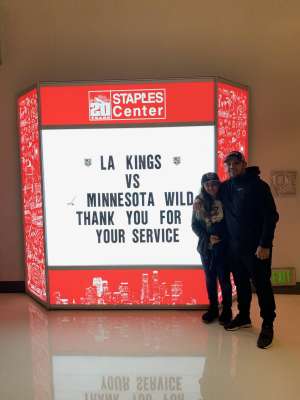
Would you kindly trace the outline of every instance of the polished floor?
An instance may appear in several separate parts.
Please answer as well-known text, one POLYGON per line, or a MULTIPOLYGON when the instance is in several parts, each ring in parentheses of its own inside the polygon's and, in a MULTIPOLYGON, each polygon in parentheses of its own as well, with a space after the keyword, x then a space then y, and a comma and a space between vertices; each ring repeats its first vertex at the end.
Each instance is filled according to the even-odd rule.
POLYGON ((45 400, 227 400, 296 400, 300 398, 300 295, 276 295, 278 316, 275 327, 276 336, 272 348, 262 351, 255 346, 260 325, 256 297, 253 301, 252 310, 253 328, 228 333, 219 324, 205 325, 201 322, 201 311, 47 311, 24 294, 0 294, 0 400, 45 400))

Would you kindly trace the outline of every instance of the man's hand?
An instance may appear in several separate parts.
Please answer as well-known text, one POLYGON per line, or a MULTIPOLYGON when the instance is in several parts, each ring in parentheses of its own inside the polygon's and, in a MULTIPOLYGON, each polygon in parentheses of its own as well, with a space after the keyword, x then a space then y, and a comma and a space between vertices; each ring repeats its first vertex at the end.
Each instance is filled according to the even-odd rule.
POLYGON ((202 206, 203 208, 203 203, 201 199, 197 198, 196 198, 193 204, 193 211, 197 213, 200 213, 202 206))
POLYGON ((213 245, 219 243, 221 240, 218 236, 214 235, 210 235, 210 241, 211 245, 213 245))
POLYGON ((259 246, 258 247, 255 254, 256 255, 258 259, 262 260, 266 260, 267 259, 270 257, 270 248, 266 248, 259 246))

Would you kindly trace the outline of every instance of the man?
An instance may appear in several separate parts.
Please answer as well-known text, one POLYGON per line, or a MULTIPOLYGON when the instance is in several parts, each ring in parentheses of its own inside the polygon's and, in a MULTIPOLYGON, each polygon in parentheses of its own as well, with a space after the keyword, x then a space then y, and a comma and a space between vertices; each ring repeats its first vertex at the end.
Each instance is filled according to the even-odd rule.
POLYGON ((258 167, 248 167, 243 154, 237 151, 233 151, 227 155, 224 161, 230 179, 221 184, 220 195, 225 211, 225 217, 228 233, 229 255, 231 267, 237 289, 237 299, 239 312, 231 322, 225 325, 225 329, 231 331, 251 326, 250 313, 250 307, 252 295, 250 278, 255 286, 260 308, 260 314, 263 320, 261 331, 256 344, 260 348, 268 348, 273 342, 273 322, 276 316, 275 311, 275 302, 271 282, 271 269, 272 245, 276 224, 279 218, 271 191, 267 183, 259 178, 260 171, 258 167))

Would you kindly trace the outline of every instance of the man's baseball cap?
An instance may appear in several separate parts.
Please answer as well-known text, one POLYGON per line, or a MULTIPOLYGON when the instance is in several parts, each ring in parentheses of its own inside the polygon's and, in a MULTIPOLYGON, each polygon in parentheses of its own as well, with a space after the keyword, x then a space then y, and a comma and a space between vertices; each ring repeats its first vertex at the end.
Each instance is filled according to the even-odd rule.
POLYGON ((201 185, 202 185, 207 182, 209 181, 213 181, 220 182, 220 180, 217 174, 213 172, 211 172, 204 174, 202 177, 201 181, 201 185))
POLYGON ((233 151, 229 153, 227 153, 229 154, 225 157, 224 162, 225 163, 229 162, 229 160, 234 158, 241 162, 245 162, 246 161, 244 156, 241 152, 237 151, 233 151))

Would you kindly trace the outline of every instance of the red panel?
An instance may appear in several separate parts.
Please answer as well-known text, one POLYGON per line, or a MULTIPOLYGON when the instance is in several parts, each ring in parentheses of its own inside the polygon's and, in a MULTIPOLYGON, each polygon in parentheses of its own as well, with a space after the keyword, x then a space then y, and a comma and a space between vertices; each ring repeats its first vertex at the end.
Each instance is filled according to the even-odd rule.
POLYGON ((217 138, 217 157, 218 173, 221 180, 227 179, 223 161, 225 157, 230 151, 237 150, 242 151, 247 160, 248 156, 248 127, 249 95, 247 89, 242 88, 223 83, 218 83, 217 87, 218 99, 218 115, 217 138))
POLYGON ((204 305, 208 304, 204 274, 204 270, 148 270, 49 270, 50 300, 50 304, 105 305, 194 305, 200 304, 204 305))
POLYGON ((46 301, 46 282, 45 273, 43 216, 42 203, 41 176, 39 139, 38 122, 38 109, 37 90, 35 89, 18 98, 19 131, 20 133, 20 147, 21 169, 22 187, 24 228, 26 263, 26 283, 28 290, 43 301, 46 301))
POLYGON ((142 123, 198 122, 214 123, 214 81, 209 82, 165 82, 130 84, 89 85, 83 86, 44 86, 40 88, 41 98, 41 115, 42 125, 88 125, 142 123))

